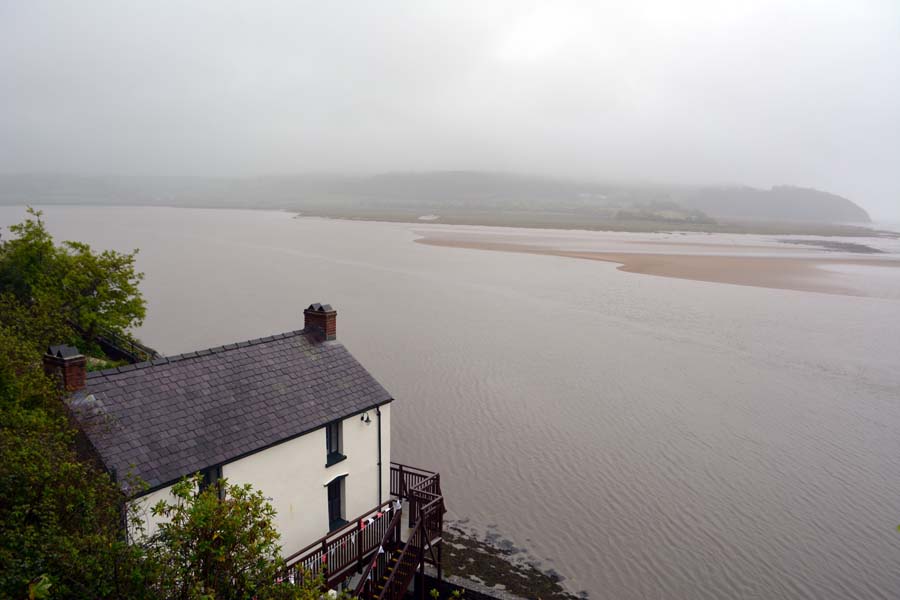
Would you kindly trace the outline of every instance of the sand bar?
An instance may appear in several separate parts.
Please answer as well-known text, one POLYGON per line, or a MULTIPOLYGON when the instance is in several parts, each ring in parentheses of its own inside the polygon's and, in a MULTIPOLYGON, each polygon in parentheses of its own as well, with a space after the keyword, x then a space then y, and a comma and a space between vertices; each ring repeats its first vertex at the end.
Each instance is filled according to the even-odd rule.
POLYGON ((427 245, 497 251, 537 254, 617 263, 619 271, 700 281, 855 296, 862 296, 900 299, 900 270, 896 271, 896 286, 868 285, 864 276, 854 276, 840 273, 828 267, 884 267, 891 273, 900 266, 900 255, 880 255, 876 257, 849 257, 845 255, 829 256, 829 252, 810 250, 800 255, 795 251, 788 253, 784 247, 762 245, 732 246, 725 244, 706 244, 704 253, 694 253, 696 246, 688 242, 681 247, 681 254, 677 243, 644 241, 648 248, 658 244, 665 244, 671 250, 665 253, 649 251, 611 251, 575 250, 551 247, 546 245, 494 240, 487 236, 480 240, 465 236, 455 237, 451 234, 442 233, 435 235, 425 235, 415 241, 427 245), (753 255, 746 251, 765 249, 767 255, 753 255))

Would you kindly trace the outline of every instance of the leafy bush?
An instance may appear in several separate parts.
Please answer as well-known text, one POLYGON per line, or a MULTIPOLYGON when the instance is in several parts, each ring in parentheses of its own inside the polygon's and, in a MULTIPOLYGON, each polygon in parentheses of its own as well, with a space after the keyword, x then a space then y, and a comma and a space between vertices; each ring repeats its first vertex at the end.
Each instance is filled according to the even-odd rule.
POLYGON ((164 519, 147 543, 150 553, 160 566, 158 591, 169 598, 214 598, 224 600, 264 597, 270 593, 281 571, 279 535, 273 524, 275 510, 260 491, 253 491, 250 485, 229 485, 225 479, 199 492, 202 479, 199 475, 181 481, 172 487, 172 501, 162 500, 150 509, 153 516, 164 519))
POLYGON ((128 254, 111 251, 94 252, 86 243, 68 241, 56 246, 42 219, 42 212, 28 207, 26 220, 9 228, 15 237, 0 243, 0 293, 10 296, 27 309, 37 308, 43 314, 57 316, 58 321, 73 325, 82 338, 82 351, 93 343, 95 335, 103 328, 124 336, 128 330, 141 324, 146 314, 146 305, 138 287, 144 275, 136 271, 135 264, 137 249, 128 254))

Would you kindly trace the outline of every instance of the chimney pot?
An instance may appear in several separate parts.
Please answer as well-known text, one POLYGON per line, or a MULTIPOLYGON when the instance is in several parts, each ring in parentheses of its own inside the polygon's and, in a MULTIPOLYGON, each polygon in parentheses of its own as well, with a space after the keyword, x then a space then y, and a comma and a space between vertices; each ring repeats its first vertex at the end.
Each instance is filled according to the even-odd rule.
POLYGON ((328 304, 314 303, 304 310, 305 324, 305 330, 310 331, 316 331, 318 335, 326 340, 336 340, 336 311, 328 304))
POLYGON ((57 345, 49 347, 43 358, 44 371, 49 376, 56 378, 65 391, 73 392, 84 388, 86 384, 86 357, 79 352, 77 348, 65 345, 57 345))

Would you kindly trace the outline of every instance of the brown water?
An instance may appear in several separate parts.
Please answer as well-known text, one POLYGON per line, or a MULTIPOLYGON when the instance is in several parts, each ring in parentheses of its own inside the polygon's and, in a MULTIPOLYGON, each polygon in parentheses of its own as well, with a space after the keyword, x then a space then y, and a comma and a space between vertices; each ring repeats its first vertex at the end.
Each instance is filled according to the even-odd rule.
MULTIPOLYGON (((900 301, 726 285, 623 273, 613 264, 546 256, 436 247, 412 243, 419 226, 291 218, 285 213, 144 208, 49 208, 46 219, 55 234, 118 249, 139 248, 150 313, 140 337, 168 354, 294 329, 302 323, 302 308, 314 300, 332 303, 338 310, 338 336, 396 397, 393 437, 394 459, 442 471, 449 507, 468 527, 506 539, 566 577, 566 585, 597 598, 895 598, 900 596, 900 341, 900 301)), ((1 208, 0 224, 19 221, 22 209, 1 208)))

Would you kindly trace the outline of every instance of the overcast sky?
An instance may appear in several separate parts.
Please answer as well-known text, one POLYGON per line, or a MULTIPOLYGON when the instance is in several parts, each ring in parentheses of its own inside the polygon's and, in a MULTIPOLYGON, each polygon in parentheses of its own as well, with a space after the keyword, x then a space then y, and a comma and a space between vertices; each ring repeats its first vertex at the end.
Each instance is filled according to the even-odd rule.
POLYGON ((247 175, 330 171, 369 172, 391 170, 485 169, 605 179, 698 183, 736 182, 759 186, 787 183, 816 187, 847 196, 867 208, 875 218, 900 220, 900 0, 839 2, 635 0, 542 3, 486 1, 326 2, 120 1, 59 2, 0 0, 0 172, 62 172, 82 174, 158 174, 247 175))

